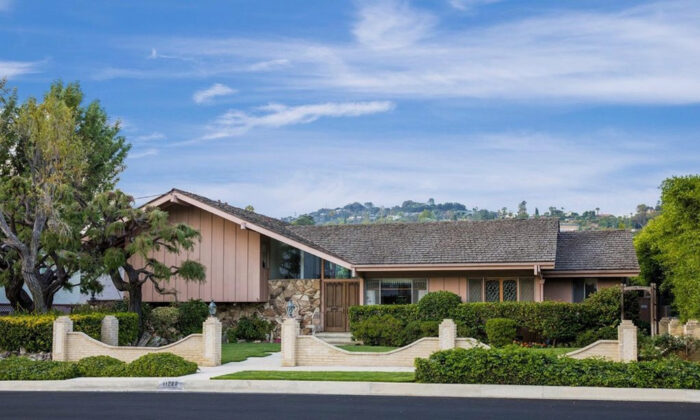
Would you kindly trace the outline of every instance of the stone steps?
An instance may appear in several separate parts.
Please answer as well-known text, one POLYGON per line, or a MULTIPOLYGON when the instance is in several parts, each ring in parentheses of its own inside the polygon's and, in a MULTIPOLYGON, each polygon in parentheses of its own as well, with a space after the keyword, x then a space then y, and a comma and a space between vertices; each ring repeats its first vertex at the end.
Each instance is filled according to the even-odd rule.
POLYGON ((330 344, 335 345, 349 345, 360 344, 352 339, 352 334, 348 332, 320 332, 315 334, 316 337, 330 344))

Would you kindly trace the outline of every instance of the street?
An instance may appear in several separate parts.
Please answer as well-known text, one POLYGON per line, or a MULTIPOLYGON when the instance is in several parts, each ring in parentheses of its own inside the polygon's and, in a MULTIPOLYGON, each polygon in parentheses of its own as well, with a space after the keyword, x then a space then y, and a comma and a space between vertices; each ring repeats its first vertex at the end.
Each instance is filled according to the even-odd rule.
POLYGON ((0 417, 4 419, 62 419, 91 418, 103 420, 118 419, 193 419, 204 420, 224 418, 249 418, 257 420, 272 419, 281 420, 328 418, 348 419, 367 418, 385 419, 389 418, 414 419, 462 418, 485 419, 542 419, 588 419, 592 418, 629 419, 691 418, 697 414, 700 404, 682 403, 659 403, 494 399, 404 397, 383 397, 269 394, 214 394, 177 392, 141 393, 32 392, 0 392, 0 417))

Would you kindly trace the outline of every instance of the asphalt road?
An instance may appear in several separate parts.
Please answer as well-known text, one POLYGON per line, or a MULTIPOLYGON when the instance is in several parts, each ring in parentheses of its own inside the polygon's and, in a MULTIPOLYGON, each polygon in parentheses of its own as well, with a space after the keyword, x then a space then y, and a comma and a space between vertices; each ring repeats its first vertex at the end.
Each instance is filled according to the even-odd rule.
POLYGON ((324 419, 426 419, 458 418, 483 419, 606 419, 685 419, 698 418, 700 404, 680 403, 652 403, 496 399, 397 397, 337 396, 261 394, 209 394, 176 392, 142 393, 0 392, 0 419, 73 419, 86 418, 103 420, 160 419, 190 419, 205 420, 225 418, 265 420, 324 419))

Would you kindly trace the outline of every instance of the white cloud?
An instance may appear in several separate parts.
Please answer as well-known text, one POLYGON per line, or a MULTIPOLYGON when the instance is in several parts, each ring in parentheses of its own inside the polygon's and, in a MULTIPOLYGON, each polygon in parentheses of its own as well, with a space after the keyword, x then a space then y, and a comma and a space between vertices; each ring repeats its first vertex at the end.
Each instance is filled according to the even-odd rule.
POLYGON ((428 13, 411 8, 406 2, 397 0, 387 0, 376 2, 367 2, 359 9, 357 21, 353 27, 353 33, 359 42, 372 49, 394 49, 408 46, 424 38, 432 28, 436 21, 435 17, 428 13))
POLYGON ((163 133, 157 132, 153 132, 153 133, 145 135, 141 135, 133 137, 133 140, 136 141, 141 142, 145 142, 159 140, 165 139, 166 137, 163 133))
POLYGON ((463 11, 470 12, 479 7, 480 6, 492 4, 497 3, 503 0, 449 0, 449 4, 454 8, 463 11))
POLYGON ((147 157, 152 156, 158 155, 159 153, 158 149, 153 148, 149 148, 141 151, 133 152, 128 155, 128 158, 133 159, 139 159, 147 157))
POLYGON ((220 83, 215 83, 210 87, 206 89, 196 91, 193 95, 193 99, 195 103, 200 104, 207 102, 216 97, 221 96, 225 96, 234 94, 238 91, 220 83))
POLYGON ((40 62, 33 62, 11 61, 4 61, 0 60, 0 79, 5 77, 10 78, 24 74, 37 73, 40 62))
POLYGON ((251 71, 267 71, 276 69, 286 67, 290 65, 290 60, 286 59, 273 59, 275 60, 270 60, 258 62, 251 65, 247 68, 251 71))
MULTIPOLYGON (((214 38, 172 38, 159 41, 163 50, 169 54, 191 57, 197 64, 180 61, 164 69, 150 70, 159 77, 196 77, 231 74, 249 71, 251 62, 260 63, 277 60, 282 56, 295 58, 284 73, 271 72, 260 75, 257 83, 268 83, 276 89, 287 89, 381 97, 439 98, 444 97, 542 101, 679 104, 700 103, 700 24, 700 2, 685 0, 671 0, 623 9, 583 11, 562 9, 471 26, 441 27, 435 16, 398 1, 376 3, 362 2, 352 29, 355 38, 349 42, 332 42, 321 40, 214 38)), ((143 77, 141 71, 106 69, 101 77, 143 77)), ((141 48, 143 41, 133 48, 141 48)))
POLYGON ((255 113, 249 113, 237 110, 230 110, 221 116, 208 128, 208 132, 203 138, 204 140, 222 138, 242 135, 252 129, 262 127, 280 127, 289 125, 306 124, 317 120, 323 117, 354 117, 390 111, 394 108, 394 103, 386 101, 371 101, 367 102, 324 103, 294 106, 288 106, 280 104, 271 104, 257 108, 255 113))

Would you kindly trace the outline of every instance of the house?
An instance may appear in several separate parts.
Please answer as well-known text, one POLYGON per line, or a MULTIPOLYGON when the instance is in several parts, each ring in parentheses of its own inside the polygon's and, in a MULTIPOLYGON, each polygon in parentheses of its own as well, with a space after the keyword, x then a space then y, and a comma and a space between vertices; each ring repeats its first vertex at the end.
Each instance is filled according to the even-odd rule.
MULTIPOLYGON (((561 232, 558 220, 549 218, 494 220, 473 222, 461 221, 351 225, 297 226, 184 191, 174 189, 143 206, 157 206, 167 211, 172 222, 185 222, 201 232, 202 241, 191 251, 177 255, 164 251, 156 257, 169 264, 188 258, 199 260, 206 268, 206 281, 199 284, 173 279, 170 286, 177 289, 177 300, 198 299, 216 302, 223 322, 232 322, 243 316, 255 314, 280 321, 286 312, 287 300, 293 301, 303 326, 329 331, 348 331, 348 308, 353 305, 415 303, 429 291, 446 290, 459 294, 464 302, 545 301, 579 302, 599 288, 617 286, 625 278, 638 275, 639 268, 630 232, 620 230, 573 232, 561 232)), ((144 286, 144 301, 169 302, 173 296, 159 294, 150 286, 144 286)))

